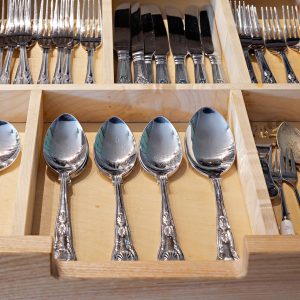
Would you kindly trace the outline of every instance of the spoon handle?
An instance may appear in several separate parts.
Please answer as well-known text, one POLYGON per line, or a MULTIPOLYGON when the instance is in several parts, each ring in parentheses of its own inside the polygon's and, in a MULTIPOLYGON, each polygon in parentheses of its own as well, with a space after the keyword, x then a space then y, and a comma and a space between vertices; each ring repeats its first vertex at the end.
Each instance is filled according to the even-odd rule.
POLYGON ((56 219, 54 241, 54 249, 53 247, 54 254, 54 258, 60 260, 76 260, 75 251, 73 247, 73 241, 72 234, 71 223, 69 215, 68 198, 68 190, 67 185, 71 182, 68 173, 62 173, 59 178, 61 186, 60 193, 60 200, 59 207, 56 219))
POLYGON ((216 196, 217 216, 217 260, 235 260, 240 259, 235 249, 234 239, 229 223, 224 204, 221 185, 221 178, 211 178, 214 186, 216 196))
POLYGON ((160 176, 159 179, 161 189, 162 197, 162 202, 161 225, 161 241, 160 248, 158 254, 158 260, 184 260, 184 256, 177 242, 176 235, 176 231, 175 226, 171 212, 169 202, 167 188, 167 176, 160 176))
POLYGON ((116 197, 116 209, 115 232, 115 243, 114 248, 112 254, 112 260, 121 261, 129 261, 138 260, 138 257, 133 245, 131 238, 130 230, 126 215, 123 199, 121 186, 122 180, 122 176, 113 176, 113 183, 115 187, 116 197))

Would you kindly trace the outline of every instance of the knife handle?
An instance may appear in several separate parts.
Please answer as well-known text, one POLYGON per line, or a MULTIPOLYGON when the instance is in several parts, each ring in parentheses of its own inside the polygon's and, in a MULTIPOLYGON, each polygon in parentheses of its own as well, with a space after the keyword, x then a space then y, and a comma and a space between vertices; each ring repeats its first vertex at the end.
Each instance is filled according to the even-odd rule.
POLYGON ((185 63, 185 56, 183 55, 176 55, 175 57, 174 55, 175 71, 175 83, 184 84, 190 83, 187 76, 187 73, 185 63))
POLYGON ((207 77, 204 64, 204 56, 200 54, 193 54, 192 57, 194 65, 195 83, 207 83, 207 77))
POLYGON ((150 83, 154 82, 152 80, 152 60, 153 56, 152 54, 150 55, 145 55, 145 62, 146 74, 146 78, 149 83, 150 83))
POLYGON ((146 77, 146 69, 144 55, 143 51, 137 51, 139 52, 134 52, 132 55, 133 60, 134 76, 134 83, 142 84, 146 84, 149 83, 149 82, 146 77))
POLYGON ((156 83, 161 84, 166 84, 170 83, 168 72, 167 63, 167 56, 165 55, 155 55, 156 71, 156 83))
POLYGON ((214 55, 209 55, 209 59, 211 64, 213 77, 213 82, 216 83, 225 83, 225 80, 223 74, 221 62, 218 56, 214 55))
POLYGON ((117 78, 117 82, 120 83, 131 83, 132 79, 131 79, 130 60, 130 58, 129 51, 125 50, 119 50, 117 53, 118 57, 118 61, 117 78))

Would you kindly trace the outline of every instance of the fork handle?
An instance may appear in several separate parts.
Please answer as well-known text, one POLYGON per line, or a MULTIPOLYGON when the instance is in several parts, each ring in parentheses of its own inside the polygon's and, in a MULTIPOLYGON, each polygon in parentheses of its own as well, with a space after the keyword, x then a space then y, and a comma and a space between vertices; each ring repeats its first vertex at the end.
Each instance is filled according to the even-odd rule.
POLYGON ((263 83, 276 83, 275 77, 274 77, 272 72, 266 60, 264 55, 264 51, 261 49, 255 49, 255 55, 258 62, 261 73, 263 83))
POLYGON ((72 49, 67 47, 66 49, 66 53, 65 58, 63 70, 63 84, 71 84, 73 83, 71 67, 71 53, 72 49))
POLYGON ((94 58, 94 49, 90 49, 87 51, 88 57, 87 72, 86 74, 85 83, 90 84, 91 84, 95 83, 94 76, 93 66, 94 58))
POLYGON ((256 77, 256 75, 254 71, 253 65, 252 64, 250 55, 248 47, 246 50, 244 47, 243 51, 245 59, 249 74, 251 81, 251 83, 258 83, 258 81, 256 77))
POLYGON ((193 54, 192 57, 194 65, 194 71, 195 79, 195 83, 207 83, 207 78, 204 63, 204 55, 200 54, 193 54))
POLYGON ((21 45, 20 48, 20 56, 19 67, 17 72, 13 83, 16 84, 33 84, 33 81, 29 65, 27 54, 27 50, 26 45, 21 45))
POLYGON ((0 74, 2 69, 3 56, 4 48, 0 48, 0 74))
POLYGON ((299 82, 293 70, 287 57, 285 52, 281 50, 280 55, 281 56, 285 67, 287 80, 288 83, 299 83, 299 82))
POLYGON ((37 84, 49 84, 50 80, 49 79, 49 70, 48 63, 49 53, 49 49, 47 48, 43 48, 42 61, 42 63, 40 73, 37 82, 37 84))
POLYGON ((52 81, 53 84, 62 84, 63 82, 63 64, 64 48, 58 48, 58 52, 56 64, 55 71, 52 81))
POLYGON ((118 61, 117 78, 117 83, 131 83, 132 79, 131 77, 130 58, 129 51, 125 50, 119 50, 117 53, 118 57, 118 61))
POLYGON ((297 187, 295 187, 293 188, 298 204, 299 206, 300 204, 300 195, 298 190, 297 187))
POLYGON ((10 81, 10 75, 11 65, 14 49, 14 47, 9 47, 7 51, 3 67, 1 71, 0 79, 0 83, 3 84, 8 84, 10 81))

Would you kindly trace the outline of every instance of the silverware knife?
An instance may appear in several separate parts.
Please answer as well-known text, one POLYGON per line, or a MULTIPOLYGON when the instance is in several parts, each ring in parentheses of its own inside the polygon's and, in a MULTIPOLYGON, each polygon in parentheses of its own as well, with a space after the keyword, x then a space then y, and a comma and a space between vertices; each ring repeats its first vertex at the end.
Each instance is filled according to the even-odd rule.
POLYGON ((207 10, 204 10, 200 12, 200 25, 201 39, 205 55, 209 58, 211 64, 213 76, 213 79, 214 83, 223 83, 225 82, 222 69, 221 60, 218 53, 215 50, 212 38, 210 23, 210 22, 207 10))
POLYGON ((130 44, 131 40, 130 29, 130 3, 125 3, 118 6, 115 12, 115 21, 114 44, 114 48, 117 53, 118 58, 117 77, 117 83, 131 83, 130 55, 130 44))
POLYGON ((141 15, 142 25, 144 40, 144 53, 146 72, 146 77, 149 83, 153 83, 152 76, 152 61, 155 50, 155 38, 152 17, 149 6, 147 5, 142 5, 141 8, 141 15))
POLYGON ((134 83, 144 84, 149 83, 146 77, 146 71, 144 55, 144 42, 142 26, 141 17, 141 11, 139 3, 135 3, 131 8, 131 47, 133 63, 134 83))
POLYGON ((156 68, 156 83, 163 84, 170 83, 168 72, 167 63, 167 58, 169 51, 169 43, 167 34, 162 15, 160 10, 158 6, 154 5, 149 5, 149 8, 152 15, 153 24, 154 28, 155 40, 155 53, 154 53, 156 68))
POLYGON ((204 63, 204 57, 202 45, 200 37, 199 23, 198 18, 199 17, 198 10, 197 6, 189 6, 185 13, 185 35, 187 42, 187 47, 190 54, 193 60, 194 65, 195 83, 207 83, 207 78, 204 63))
POLYGON ((169 36, 171 49, 173 54, 175 66, 175 82, 183 84, 189 82, 186 69, 185 60, 187 53, 187 47, 185 35, 184 30, 184 26, 181 14, 177 8, 173 7, 166 7, 166 11, 169 31, 169 36))

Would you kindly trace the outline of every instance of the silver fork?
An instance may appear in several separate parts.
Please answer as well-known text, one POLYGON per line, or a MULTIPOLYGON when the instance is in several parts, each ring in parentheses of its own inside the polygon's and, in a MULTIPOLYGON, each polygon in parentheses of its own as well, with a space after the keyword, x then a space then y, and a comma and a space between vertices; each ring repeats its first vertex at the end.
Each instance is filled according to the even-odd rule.
MULTIPOLYGON (((53 84, 63 84, 63 63, 64 49, 72 43, 73 39, 73 33, 71 30, 70 25, 69 4, 70 0, 60 0, 60 3, 56 0, 55 5, 53 21, 51 32, 52 39, 58 50, 57 60, 56 63, 55 72, 52 81, 53 84)), ((71 0, 72 3, 75 0, 71 0)))
POLYGON ((93 68, 94 58, 93 60, 95 50, 101 45, 102 41, 102 30, 101 9, 101 5, 100 0, 96 0, 98 5, 95 5, 95 0, 92 0, 92 18, 90 18, 90 0, 87 0, 87 11, 86 8, 86 0, 84 0, 83 4, 82 17, 80 37, 81 45, 84 47, 88 54, 88 60, 86 77, 85 82, 90 84, 95 82, 93 68), (96 21, 96 13, 98 18, 98 21, 96 21), (86 18, 86 13, 87 15, 87 21, 86 18))
POLYGON ((265 11, 263 7, 261 9, 263 25, 263 29, 265 44, 268 50, 272 53, 281 57, 283 61, 285 67, 287 80, 288 83, 299 83, 299 82, 292 68, 286 55, 288 48, 286 44, 281 26, 279 20, 276 7, 272 8, 273 7, 265 7, 265 11))
POLYGON ((250 77, 252 83, 258 83, 251 61, 250 52, 250 47, 252 43, 250 28, 250 20, 248 15, 246 12, 246 8, 244 0, 242 6, 240 0, 237 8, 236 5, 236 1, 234 1, 234 8, 233 8, 235 20, 239 36, 245 59, 249 73, 250 77))
POLYGON ((73 83, 71 67, 71 59, 72 49, 78 46, 80 42, 80 2, 81 1, 77 0, 77 4, 76 9, 77 10, 76 17, 76 21, 75 32, 74 29, 74 1, 71 1, 70 12, 70 31, 74 34, 73 38, 73 42, 68 45, 65 50, 66 53, 64 62, 63 71, 63 83, 65 84, 69 84, 73 83))
POLYGON ((39 46, 41 47, 43 52, 42 55, 42 62, 40 71, 39 76, 37 82, 39 84, 49 84, 50 80, 49 79, 49 69, 48 64, 49 56, 49 52, 53 46, 51 35, 51 29, 53 18, 53 0, 51 0, 50 7, 50 19, 49 16, 49 0, 46 0, 44 9, 44 0, 42 0, 40 6, 39 18, 38 22, 37 37, 39 46))
POLYGON ((274 166, 272 166, 272 155, 269 156, 269 168, 271 171, 271 175, 278 189, 281 202, 282 210, 282 220, 280 226, 280 233, 283 235, 294 235, 295 233, 292 222, 290 221, 289 216, 288 208, 287 207, 283 190, 283 182, 282 170, 284 170, 284 159, 282 151, 280 151, 280 166, 279 163, 278 151, 276 147, 274 166))
POLYGON ((298 52, 300 51, 300 42, 298 30, 300 25, 299 22, 300 19, 297 6, 291 6, 291 10, 289 6, 286 6, 286 10, 284 5, 283 7, 282 5, 282 11, 284 26, 285 38, 286 42, 290 49, 294 50, 298 52))
POLYGON ((288 149, 287 147, 285 155, 285 168, 282 169, 282 176, 284 181, 292 187, 299 205, 300 205, 300 197, 299 192, 297 188, 297 184, 298 180, 296 165, 292 149, 288 149))
POLYGON ((264 56, 265 46, 264 41, 262 37, 262 32, 258 18, 256 7, 252 5, 250 8, 249 5, 246 8, 248 16, 251 21, 250 26, 252 41, 251 47, 254 51, 257 60, 260 68, 263 83, 276 83, 276 81, 268 64, 264 56))
POLYGON ((3 60, 3 56, 4 48, 6 47, 5 32, 5 0, 2 0, 1 5, 1 12, 0 29, 0 74, 1 72, 3 60))
POLYGON ((20 73, 17 72, 14 83, 19 84, 32 84, 33 82, 32 77, 28 63, 26 62, 27 58, 27 47, 32 39, 31 13, 31 0, 19 0, 15 8, 16 13, 14 16, 14 23, 15 25, 13 33, 11 37, 14 42, 19 46, 20 50, 20 73))

